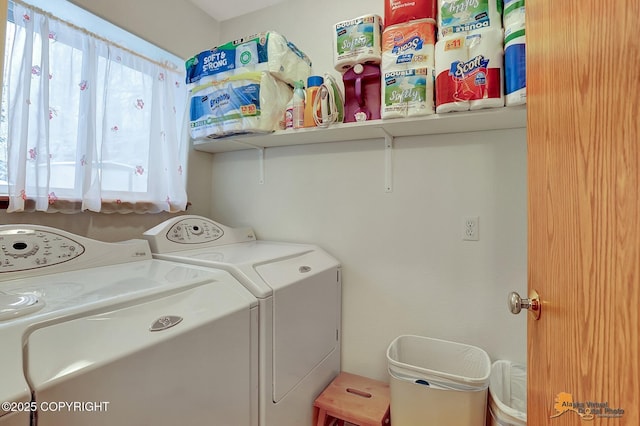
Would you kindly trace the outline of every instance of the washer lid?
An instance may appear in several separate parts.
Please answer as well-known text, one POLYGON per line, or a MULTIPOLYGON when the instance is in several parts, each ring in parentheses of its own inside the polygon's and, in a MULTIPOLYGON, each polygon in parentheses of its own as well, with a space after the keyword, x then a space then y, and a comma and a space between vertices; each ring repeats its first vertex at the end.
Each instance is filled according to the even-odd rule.
POLYGON ((38 297, 32 294, 9 294, 0 292, 0 321, 8 320, 34 312, 40 309, 44 306, 44 303, 39 300, 38 297))
MULTIPOLYGON (((26 373, 34 391, 40 391, 57 383, 64 382, 103 365, 120 362, 129 357, 186 333, 193 333, 206 325, 210 333, 217 330, 222 339, 228 333, 244 332, 249 330, 235 328, 225 331, 223 326, 237 324, 236 319, 242 317, 242 324, 249 326, 250 310, 255 299, 251 298, 241 284, 229 276, 228 280, 212 281, 180 290, 176 293, 129 303, 116 309, 106 309, 101 312, 36 329, 26 336, 26 373), (174 320, 174 327, 167 327, 159 331, 151 330, 156 322, 167 322, 177 316, 181 321, 174 320), (221 324, 216 328, 211 328, 213 324, 221 324)), ((175 363, 182 362, 181 356, 189 358, 189 350, 178 345, 172 349, 176 352, 175 363)), ((158 365, 158 375, 163 376, 162 368, 173 368, 169 365, 158 365)), ((211 346, 215 348, 215 336, 206 336, 206 340, 211 340, 211 346)), ((148 363, 157 362, 156 358, 150 357, 148 363)), ((247 333, 246 340, 251 339, 247 333)))
POLYGON ((213 247, 204 247, 196 249, 154 254, 154 258, 179 262, 221 269, 228 271, 237 279, 242 282, 245 286, 255 297, 264 298, 271 296, 273 292, 273 283, 267 282, 256 272, 258 266, 301 256, 319 250, 316 246, 305 244, 286 243, 269 241, 252 241, 213 247))
POLYGON ((235 265, 243 265, 250 266, 280 259, 284 259, 314 250, 314 246, 306 244, 287 243, 267 241, 251 241, 253 242, 238 243, 215 247, 201 248, 171 253, 179 256, 190 257, 196 259, 205 259, 209 261, 224 263, 235 265))
MULTIPOLYGON (((234 282, 236 290, 253 306, 257 306, 257 300, 227 272, 218 270, 150 259, 141 261, 120 264, 11 280, 0 283, 3 293, 38 298, 43 306, 38 311, 0 322, 0 376, 1 380, 0 393, 0 401, 29 401, 30 391, 24 378, 23 365, 23 340, 26 330, 32 330, 101 311, 109 310, 114 306, 137 304, 143 301, 178 293, 188 289, 212 283, 234 282)), ((0 418, 5 414, 0 409, 0 418)))

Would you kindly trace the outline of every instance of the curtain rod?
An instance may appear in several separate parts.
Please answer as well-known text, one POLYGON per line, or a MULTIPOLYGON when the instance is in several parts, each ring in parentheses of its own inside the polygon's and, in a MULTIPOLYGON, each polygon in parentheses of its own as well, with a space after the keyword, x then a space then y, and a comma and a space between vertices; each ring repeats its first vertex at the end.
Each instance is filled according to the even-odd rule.
POLYGON ((162 62, 152 59, 140 53, 118 44, 86 29, 56 16, 49 12, 27 3, 21 0, 10 0, 9 2, 20 5, 24 7, 32 10, 49 18, 57 21, 69 27, 82 32, 87 35, 131 54, 145 60, 155 64, 167 70, 174 71, 179 71, 179 66, 168 61, 162 62))

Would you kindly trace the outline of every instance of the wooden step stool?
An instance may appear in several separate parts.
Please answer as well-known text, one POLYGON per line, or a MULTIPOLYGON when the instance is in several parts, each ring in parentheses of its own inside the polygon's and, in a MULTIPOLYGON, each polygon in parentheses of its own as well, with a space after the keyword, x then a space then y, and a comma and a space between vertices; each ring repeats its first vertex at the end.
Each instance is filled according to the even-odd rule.
POLYGON ((342 371, 315 400, 313 418, 314 426, 326 426, 329 419, 333 418, 338 420, 337 424, 343 426, 345 421, 360 426, 390 426, 390 390, 388 384, 342 371))

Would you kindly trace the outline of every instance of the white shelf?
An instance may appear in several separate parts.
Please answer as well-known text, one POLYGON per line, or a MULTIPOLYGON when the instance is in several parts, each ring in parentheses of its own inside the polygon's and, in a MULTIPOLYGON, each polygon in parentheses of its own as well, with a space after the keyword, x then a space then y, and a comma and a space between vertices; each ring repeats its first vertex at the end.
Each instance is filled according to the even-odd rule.
POLYGON ((446 114, 438 114, 416 118, 380 120, 376 120, 360 123, 340 123, 327 128, 309 128, 272 132, 274 133, 235 136, 219 139, 202 139, 193 141, 195 150, 213 153, 250 149, 332 142, 383 138, 386 136, 399 137, 451 133, 458 133, 491 130, 522 128, 526 128, 526 106, 519 106, 464 112, 454 112, 446 114))

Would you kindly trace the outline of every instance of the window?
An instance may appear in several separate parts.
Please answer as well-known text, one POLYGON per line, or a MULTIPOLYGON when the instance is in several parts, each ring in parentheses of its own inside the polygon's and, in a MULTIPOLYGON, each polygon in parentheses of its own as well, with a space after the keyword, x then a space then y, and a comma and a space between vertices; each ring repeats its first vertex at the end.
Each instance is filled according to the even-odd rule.
POLYGON ((74 212, 86 210, 106 212, 144 212, 177 211, 186 209, 185 164, 188 138, 183 130, 186 93, 183 67, 175 65, 181 60, 126 33, 66 2, 31 0, 37 6, 30 6, 19 1, 11 2, 8 15, 0 125, 0 190, 9 195, 9 211, 32 210, 74 212), (89 18, 93 29, 99 28, 102 34, 91 33, 79 26, 78 22, 86 24, 89 18), (48 12, 39 8, 56 6, 58 10, 48 12), (125 47, 115 44, 111 39, 124 40, 125 47))

